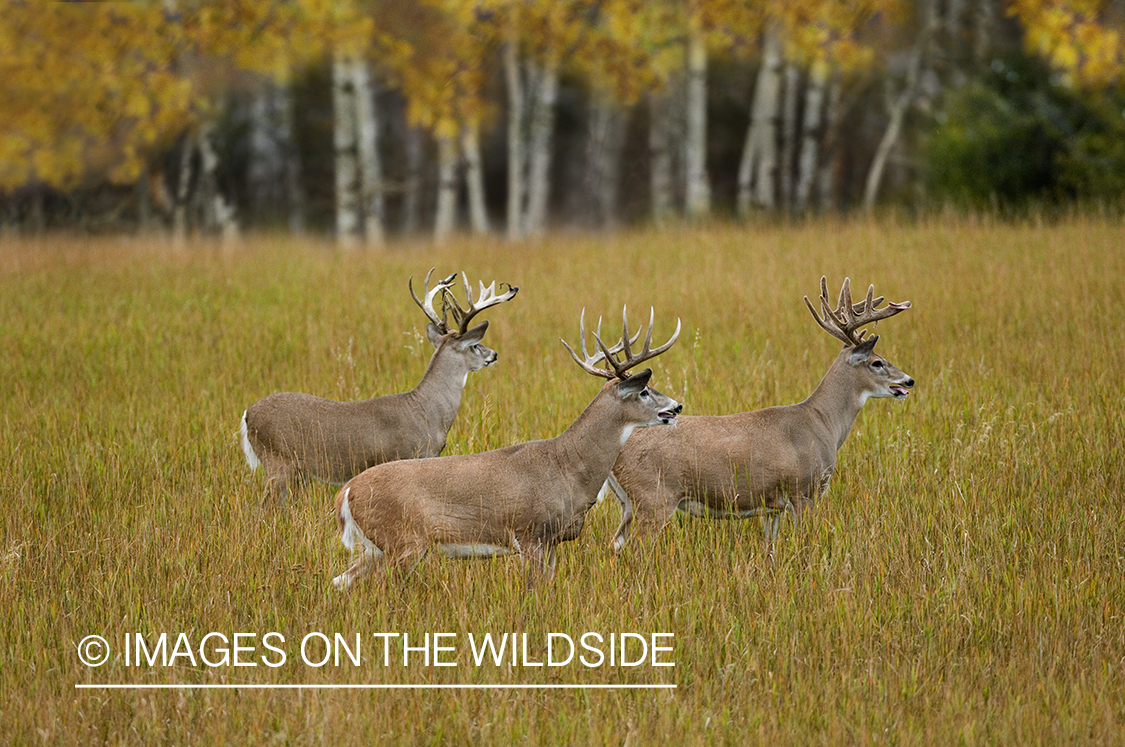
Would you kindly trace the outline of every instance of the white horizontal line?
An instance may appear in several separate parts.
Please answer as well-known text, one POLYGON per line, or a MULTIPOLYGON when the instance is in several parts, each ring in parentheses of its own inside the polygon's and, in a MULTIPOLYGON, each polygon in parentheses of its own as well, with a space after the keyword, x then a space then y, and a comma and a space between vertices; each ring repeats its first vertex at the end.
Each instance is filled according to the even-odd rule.
POLYGON ((672 684, 458 684, 255 684, 203 683, 199 684, 181 683, 143 683, 137 684, 115 683, 105 684, 76 684, 75 689, 132 690, 175 689, 258 689, 262 690, 343 689, 390 690, 465 689, 524 689, 528 690, 545 689, 676 689, 678 685, 672 684))

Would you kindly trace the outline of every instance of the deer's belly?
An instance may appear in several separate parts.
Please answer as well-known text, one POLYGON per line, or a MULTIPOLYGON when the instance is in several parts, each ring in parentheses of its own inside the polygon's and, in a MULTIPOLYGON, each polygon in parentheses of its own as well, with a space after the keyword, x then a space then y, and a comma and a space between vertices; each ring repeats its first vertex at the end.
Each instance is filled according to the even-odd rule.
POLYGON ((777 513, 785 509, 761 505, 748 508, 743 508, 729 505, 725 506, 717 506, 694 500, 684 500, 679 505, 679 509, 694 517, 718 519, 746 519, 777 513))
POLYGON ((513 552, 512 548, 504 546, 481 543, 441 543, 436 546, 442 554, 448 557, 458 559, 486 558, 506 555, 513 552))

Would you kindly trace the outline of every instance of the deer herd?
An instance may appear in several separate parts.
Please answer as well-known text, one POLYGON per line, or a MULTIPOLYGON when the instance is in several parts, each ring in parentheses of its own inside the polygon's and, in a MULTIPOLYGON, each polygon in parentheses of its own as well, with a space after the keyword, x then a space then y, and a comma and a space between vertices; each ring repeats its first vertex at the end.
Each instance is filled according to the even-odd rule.
POLYGON ((577 349, 561 341, 580 369, 606 382, 582 413, 559 436, 472 454, 442 456, 469 374, 497 362, 497 353, 481 344, 489 323, 468 326, 480 311, 515 298, 516 286, 480 283, 476 299, 463 272, 466 307, 455 298, 456 272, 430 288, 431 269, 420 299, 408 281, 411 296, 427 317, 426 334, 435 350, 424 375, 413 391, 342 403, 293 391, 268 395, 242 414, 241 445, 251 471, 262 465, 267 478, 263 510, 312 479, 342 486, 336 495, 336 519, 343 544, 358 557, 332 584, 343 591, 380 566, 410 571, 433 549, 452 558, 478 558, 517 553, 525 563, 529 583, 554 575, 557 545, 578 538, 588 512, 602 495, 614 495, 621 505, 622 519, 611 544, 620 553, 634 533, 651 538, 677 511, 710 518, 760 518, 770 558, 784 512, 799 522, 805 510, 827 491, 839 451, 867 398, 906 398, 915 381, 874 351, 878 336, 867 337, 865 327, 910 308, 910 302, 882 304, 871 286, 862 302, 853 303, 849 278, 844 280, 835 310, 831 308, 826 278, 821 279, 820 314, 806 296, 804 300, 818 325, 844 345, 811 395, 800 403, 734 414, 679 416, 684 406, 649 386, 652 369, 632 370, 670 348, 680 335, 680 321, 666 343, 652 348, 654 315, 651 309, 646 329, 632 332, 624 309, 621 338, 611 346, 602 341, 600 320, 589 352, 583 309, 577 349))

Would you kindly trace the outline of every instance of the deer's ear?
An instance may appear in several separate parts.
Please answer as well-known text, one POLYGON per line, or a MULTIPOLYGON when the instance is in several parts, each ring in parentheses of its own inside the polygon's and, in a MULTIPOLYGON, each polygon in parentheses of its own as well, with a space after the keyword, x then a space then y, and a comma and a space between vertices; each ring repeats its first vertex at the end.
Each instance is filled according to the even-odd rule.
POLYGON ((426 327, 427 338, 432 345, 436 348, 439 347, 444 336, 432 322, 427 324, 426 327))
POLYGON ((620 383, 618 386, 619 393, 623 396, 638 393, 644 389, 648 384, 652 374, 651 369, 646 369, 631 375, 620 383))
POLYGON ((484 336, 488 328, 489 322, 484 320, 482 323, 464 333, 460 336, 459 343, 462 350, 472 346, 480 343, 484 336))
POLYGON ((854 347, 849 358, 849 362, 853 365, 857 365, 868 360, 874 349, 875 345, 879 338, 877 334, 863 341, 854 347))

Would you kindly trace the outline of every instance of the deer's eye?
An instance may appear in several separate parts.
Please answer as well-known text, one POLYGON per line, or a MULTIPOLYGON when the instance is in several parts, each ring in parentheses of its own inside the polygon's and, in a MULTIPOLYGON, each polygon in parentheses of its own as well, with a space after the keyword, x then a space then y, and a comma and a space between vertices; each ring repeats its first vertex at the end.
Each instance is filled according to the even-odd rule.
POLYGON ((649 394, 647 389, 644 389, 639 395, 643 398, 648 398, 649 394))
POLYGON ((883 361, 879 360, 874 360, 871 365, 875 368, 883 368, 884 364, 883 361))

